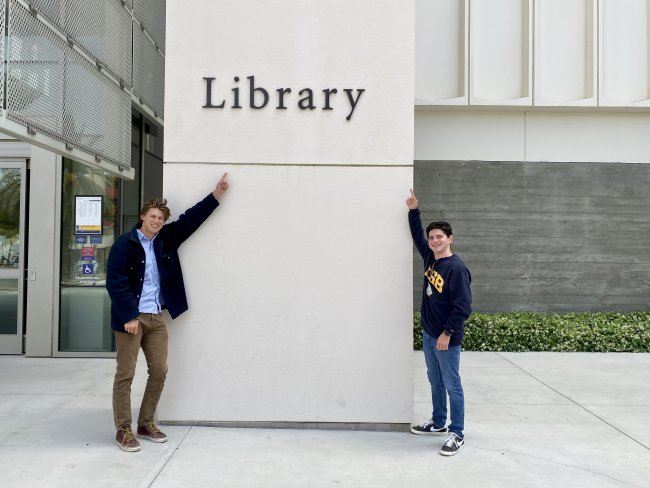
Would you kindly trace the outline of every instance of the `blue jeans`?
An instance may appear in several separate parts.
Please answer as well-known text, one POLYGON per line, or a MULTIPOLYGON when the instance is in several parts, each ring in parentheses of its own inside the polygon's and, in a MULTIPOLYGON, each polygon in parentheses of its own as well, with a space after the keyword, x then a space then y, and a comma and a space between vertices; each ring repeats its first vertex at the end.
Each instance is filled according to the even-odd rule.
POLYGON ((436 350, 437 338, 433 338, 423 331, 423 350, 427 369, 427 373, 431 388, 432 404, 433 408, 432 417, 435 427, 441 427, 446 424, 447 416, 447 395, 449 395, 449 405, 450 420, 449 431, 463 437, 464 423, 464 395, 459 372, 461 346, 449 346, 447 351, 436 350))

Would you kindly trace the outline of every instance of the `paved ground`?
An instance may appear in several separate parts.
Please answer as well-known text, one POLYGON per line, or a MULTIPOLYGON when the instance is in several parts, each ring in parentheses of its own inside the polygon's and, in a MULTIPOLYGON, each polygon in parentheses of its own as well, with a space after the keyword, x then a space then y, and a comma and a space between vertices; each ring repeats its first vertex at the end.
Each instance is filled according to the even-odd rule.
MULTIPOLYGON (((0 355, 0 488, 175 487, 301 487, 429 487, 452 483, 454 487, 650 487, 650 354, 516 353, 464 353, 462 373, 466 396, 466 448, 454 458, 444 458, 437 453, 445 438, 417 436, 405 433, 344 431, 231 429, 225 428, 170 426, 164 427, 171 440, 163 445, 145 442, 139 453, 124 453, 114 444, 110 400, 114 361, 109 359, 42 359, 0 355)), ((414 419, 421 420, 430 415, 429 395, 422 354, 415 352, 414 419)), ((133 393, 142 395, 145 368, 140 366, 133 393)))

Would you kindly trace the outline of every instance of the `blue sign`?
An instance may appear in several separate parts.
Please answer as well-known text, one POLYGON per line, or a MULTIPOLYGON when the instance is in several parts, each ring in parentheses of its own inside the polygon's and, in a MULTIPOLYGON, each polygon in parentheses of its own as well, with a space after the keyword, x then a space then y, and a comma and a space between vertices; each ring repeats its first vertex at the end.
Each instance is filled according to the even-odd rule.
POLYGON ((85 275, 90 275, 94 274, 94 265, 89 263, 84 263, 82 266, 82 273, 85 275))
POLYGON ((94 261, 94 256, 83 256, 81 257, 82 261, 94 261))
POLYGON ((102 242, 102 237, 101 235, 99 236, 90 236, 90 244, 101 244, 102 242))
POLYGON ((80 244, 85 244, 87 241, 87 237, 85 236, 75 236, 75 243, 80 244))

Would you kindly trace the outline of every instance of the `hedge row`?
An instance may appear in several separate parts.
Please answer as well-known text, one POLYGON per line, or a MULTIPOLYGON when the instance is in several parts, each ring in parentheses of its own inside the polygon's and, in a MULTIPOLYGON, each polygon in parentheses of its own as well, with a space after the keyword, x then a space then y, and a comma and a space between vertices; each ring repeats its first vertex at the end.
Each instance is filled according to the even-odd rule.
MULTIPOLYGON (((584 352, 650 352, 650 312, 616 313, 611 312, 587 313, 548 314, 528 312, 511 312, 507 313, 489 314, 473 313, 465 325, 464 350, 481 351, 508 351, 512 352, 531 351, 584 352)), ((422 350, 420 313, 415 311, 413 323, 413 345, 415 350, 422 350)))

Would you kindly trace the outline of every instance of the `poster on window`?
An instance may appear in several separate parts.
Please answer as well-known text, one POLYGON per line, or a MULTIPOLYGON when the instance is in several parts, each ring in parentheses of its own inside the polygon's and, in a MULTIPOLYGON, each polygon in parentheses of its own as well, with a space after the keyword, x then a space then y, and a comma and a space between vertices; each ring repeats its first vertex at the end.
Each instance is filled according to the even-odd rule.
POLYGON ((103 197, 100 195, 75 195, 75 235, 102 235, 102 217, 103 197))

